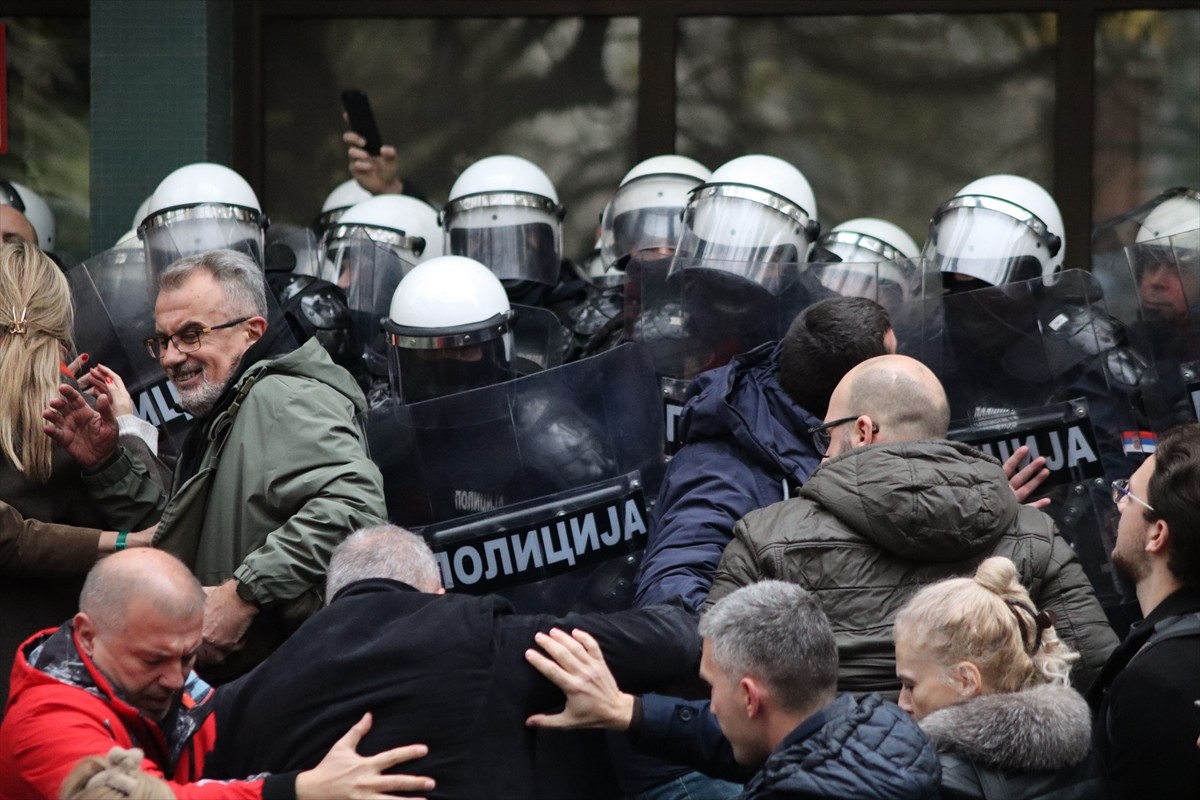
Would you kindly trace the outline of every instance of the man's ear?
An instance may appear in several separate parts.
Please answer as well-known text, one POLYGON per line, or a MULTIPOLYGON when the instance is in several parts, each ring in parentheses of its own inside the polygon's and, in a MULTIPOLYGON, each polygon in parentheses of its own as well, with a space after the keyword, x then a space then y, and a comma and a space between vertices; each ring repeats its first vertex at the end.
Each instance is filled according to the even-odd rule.
POLYGON ((877 429, 872 419, 866 415, 860 415, 852 424, 852 435, 854 440, 853 445, 855 447, 869 445, 873 443, 877 434, 877 429))
POLYGON ((1145 552, 1161 556, 1166 556, 1168 547, 1170 543, 1170 534, 1168 522, 1160 518, 1149 524, 1145 540, 1145 552))
POLYGON ((252 344, 260 340, 265 333, 268 325, 266 318, 256 315, 248 319, 245 324, 247 328, 249 338, 252 344))
POLYGON ((73 627, 79 641, 81 648, 86 656, 93 657, 96 635, 96 625, 85 612, 80 611, 73 617, 73 627))
POLYGON ((738 685, 740 702, 747 719, 751 719, 762 713, 765 693, 765 687, 752 677, 747 676, 742 678, 738 685))

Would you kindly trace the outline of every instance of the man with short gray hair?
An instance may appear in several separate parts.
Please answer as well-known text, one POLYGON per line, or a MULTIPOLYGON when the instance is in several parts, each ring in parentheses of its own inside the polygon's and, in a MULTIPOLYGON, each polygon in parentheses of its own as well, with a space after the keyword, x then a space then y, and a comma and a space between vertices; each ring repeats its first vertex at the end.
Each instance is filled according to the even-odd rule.
POLYGON ((440 798, 611 797, 616 793, 605 765, 606 741, 600 734, 534 734, 523 726, 527 715, 562 704, 562 694, 527 664, 524 655, 537 633, 563 626, 586 628, 600 641, 618 679, 634 691, 648 691, 695 678, 701 650, 694 612, 679 605, 663 605, 611 614, 517 615, 503 597, 445 593, 434 555, 419 535, 385 524, 352 533, 332 554, 328 579, 328 603, 256 670, 218 693, 218 743, 205 772, 210 778, 305 769, 329 747, 332 735, 370 710, 375 714, 375 726, 362 743, 364 754, 410 740, 428 744, 429 755, 411 768, 436 780, 440 798))
POLYGON ((110 398, 102 393, 93 409, 69 386, 46 412, 46 432, 84 467, 84 483, 116 528, 140 530, 158 523, 154 545, 174 554, 193 570, 207 591, 203 644, 198 657, 206 678, 219 683, 244 672, 267 655, 321 603, 320 596, 331 551, 351 530, 381 521, 385 514, 381 474, 368 456, 355 416, 365 408, 365 397, 348 372, 333 363, 315 339, 282 356, 274 342, 281 330, 268 328, 266 292, 262 270, 247 255, 226 249, 182 258, 163 270, 155 310, 156 335, 145 342, 149 355, 158 359, 179 396, 181 406, 198 419, 183 446, 169 495, 150 480, 146 467, 117 446, 117 427, 110 398))
POLYGON ((727 595, 707 612, 700 623, 703 646, 701 674, 711 686, 711 700, 701 703, 651 695, 639 698, 619 690, 594 639, 584 631, 554 631, 537 641, 551 658, 531 650, 527 660, 567 693, 568 702, 562 714, 531 716, 528 725, 549 728, 601 727, 628 731, 633 745, 648 753, 686 763, 712 776, 740 780, 750 775, 740 799, 886 798, 899 800, 937 797, 940 769, 935 751, 909 716, 898 707, 874 694, 857 701, 851 694, 837 695, 837 647, 829 621, 812 595, 794 584, 765 580, 727 595))

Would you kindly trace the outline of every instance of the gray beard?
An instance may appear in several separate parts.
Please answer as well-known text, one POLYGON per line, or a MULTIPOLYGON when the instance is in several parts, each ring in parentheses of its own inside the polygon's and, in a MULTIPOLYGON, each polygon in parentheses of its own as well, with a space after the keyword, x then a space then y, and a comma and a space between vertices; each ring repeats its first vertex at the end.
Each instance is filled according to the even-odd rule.
POLYGON ((212 411, 229 384, 237 373, 242 356, 240 355, 231 365, 228 379, 224 383, 218 384, 210 381, 205 377, 199 386, 185 391, 176 386, 179 395, 178 402, 182 408, 196 418, 203 418, 208 416, 212 411))

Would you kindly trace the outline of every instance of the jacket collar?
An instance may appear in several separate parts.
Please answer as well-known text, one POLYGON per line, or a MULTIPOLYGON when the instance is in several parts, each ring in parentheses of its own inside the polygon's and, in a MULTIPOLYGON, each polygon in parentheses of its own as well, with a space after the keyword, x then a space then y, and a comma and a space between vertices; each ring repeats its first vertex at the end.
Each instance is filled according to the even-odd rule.
POLYGON ((1091 715, 1086 702, 1078 692, 1068 687, 1047 684, 1015 692, 984 695, 930 714, 918 724, 940 752, 949 751, 962 754, 967 760, 991 768, 1006 770, 1060 770, 1076 765, 1088 756, 1091 738, 1091 715))
POLYGON ((715 439, 731 438, 765 464, 771 464, 798 483, 803 483, 820 462, 806 430, 822 421, 794 402, 778 382, 778 363, 782 343, 768 342, 734 358, 728 365, 699 375, 689 390, 690 398, 680 424, 681 440, 685 443, 715 439))
POLYGON ((200 729, 215 707, 213 689, 193 671, 186 682, 183 690, 163 720, 159 721, 148 718, 130 704, 79 646, 72 621, 67 621, 56 630, 43 632, 23 646, 18 655, 19 661, 24 661, 27 677, 41 676, 42 681, 53 681, 86 692, 109 706, 120 719, 135 742, 149 754, 162 754, 156 761, 166 760, 164 771, 170 774, 187 744, 200 729))

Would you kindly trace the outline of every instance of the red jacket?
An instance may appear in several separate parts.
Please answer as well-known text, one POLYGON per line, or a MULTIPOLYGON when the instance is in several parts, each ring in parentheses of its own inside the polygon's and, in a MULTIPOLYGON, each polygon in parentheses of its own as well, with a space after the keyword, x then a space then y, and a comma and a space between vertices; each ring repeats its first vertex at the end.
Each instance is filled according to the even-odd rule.
POLYGON ((106 754, 113 746, 141 748, 145 754, 141 769, 168 781, 177 798, 203 800, 222 798, 263 798, 263 780, 223 782, 199 781, 205 756, 213 747, 216 731, 211 688, 194 676, 185 688, 181 704, 170 713, 164 725, 147 718, 118 697, 109 682, 81 650, 69 621, 59 628, 42 631, 24 642, 16 654, 11 677, 11 690, 0 733, 0 800, 31 800, 35 798, 57 798, 64 779, 83 757, 106 754), (30 664, 29 657, 40 645, 43 649, 35 658, 40 667, 30 664))

